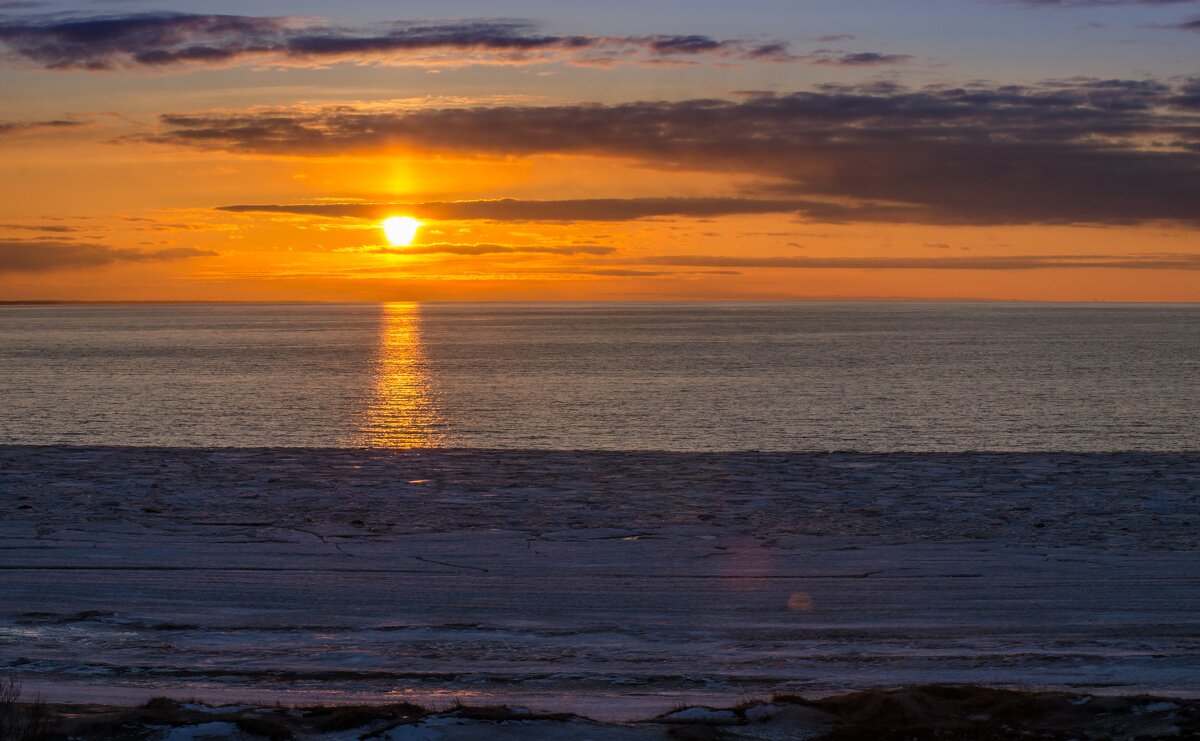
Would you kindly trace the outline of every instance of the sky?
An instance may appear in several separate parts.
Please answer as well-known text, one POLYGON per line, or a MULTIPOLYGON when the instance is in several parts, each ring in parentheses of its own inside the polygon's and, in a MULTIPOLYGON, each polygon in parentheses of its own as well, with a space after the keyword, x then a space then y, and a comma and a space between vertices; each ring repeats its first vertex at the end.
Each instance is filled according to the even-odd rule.
POLYGON ((413 1, 35 0, 0 3, 0 300, 270 300, 355 301, 574 300, 860 300, 1200 301, 1200 0, 820 0, 513 2, 413 1), (393 216, 420 221, 411 243, 381 228, 393 216))

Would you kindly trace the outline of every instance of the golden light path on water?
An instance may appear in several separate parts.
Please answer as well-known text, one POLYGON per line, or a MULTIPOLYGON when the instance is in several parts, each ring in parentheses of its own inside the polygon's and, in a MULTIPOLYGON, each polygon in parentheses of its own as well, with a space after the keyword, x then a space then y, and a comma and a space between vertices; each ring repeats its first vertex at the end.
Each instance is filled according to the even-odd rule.
POLYGON ((391 303, 384 305, 376 360, 374 393, 360 429, 359 443, 371 447, 403 448, 440 447, 445 437, 443 417, 438 404, 421 336, 420 305, 411 303, 391 303))

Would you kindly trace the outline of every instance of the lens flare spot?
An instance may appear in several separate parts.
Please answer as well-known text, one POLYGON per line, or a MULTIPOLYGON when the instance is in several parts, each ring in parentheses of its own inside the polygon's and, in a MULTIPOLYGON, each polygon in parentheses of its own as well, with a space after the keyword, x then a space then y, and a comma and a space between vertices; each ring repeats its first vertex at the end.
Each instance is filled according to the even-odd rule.
POLYGON ((798 592, 790 595, 787 603, 788 609, 794 612, 807 612, 812 610, 814 603, 812 596, 807 593, 802 592, 798 592))

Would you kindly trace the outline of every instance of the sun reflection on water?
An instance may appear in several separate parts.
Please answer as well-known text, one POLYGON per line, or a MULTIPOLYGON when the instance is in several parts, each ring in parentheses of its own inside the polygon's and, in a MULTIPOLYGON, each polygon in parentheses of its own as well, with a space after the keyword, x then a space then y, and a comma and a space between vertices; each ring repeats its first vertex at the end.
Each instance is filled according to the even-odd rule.
POLYGON ((411 303, 389 303, 384 306, 376 364, 374 393, 360 429, 360 444, 372 447, 403 448, 440 447, 445 437, 443 417, 439 407, 421 336, 420 305, 411 303))

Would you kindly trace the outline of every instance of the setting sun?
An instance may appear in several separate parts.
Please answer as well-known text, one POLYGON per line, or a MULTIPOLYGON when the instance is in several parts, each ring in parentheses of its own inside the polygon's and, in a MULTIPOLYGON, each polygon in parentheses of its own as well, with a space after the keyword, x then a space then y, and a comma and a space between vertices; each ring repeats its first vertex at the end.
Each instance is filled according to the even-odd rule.
POLYGON ((381 223, 389 244, 396 246, 407 246, 411 244, 423 223, 411 217, 405 216, 387 218, 381 223))

